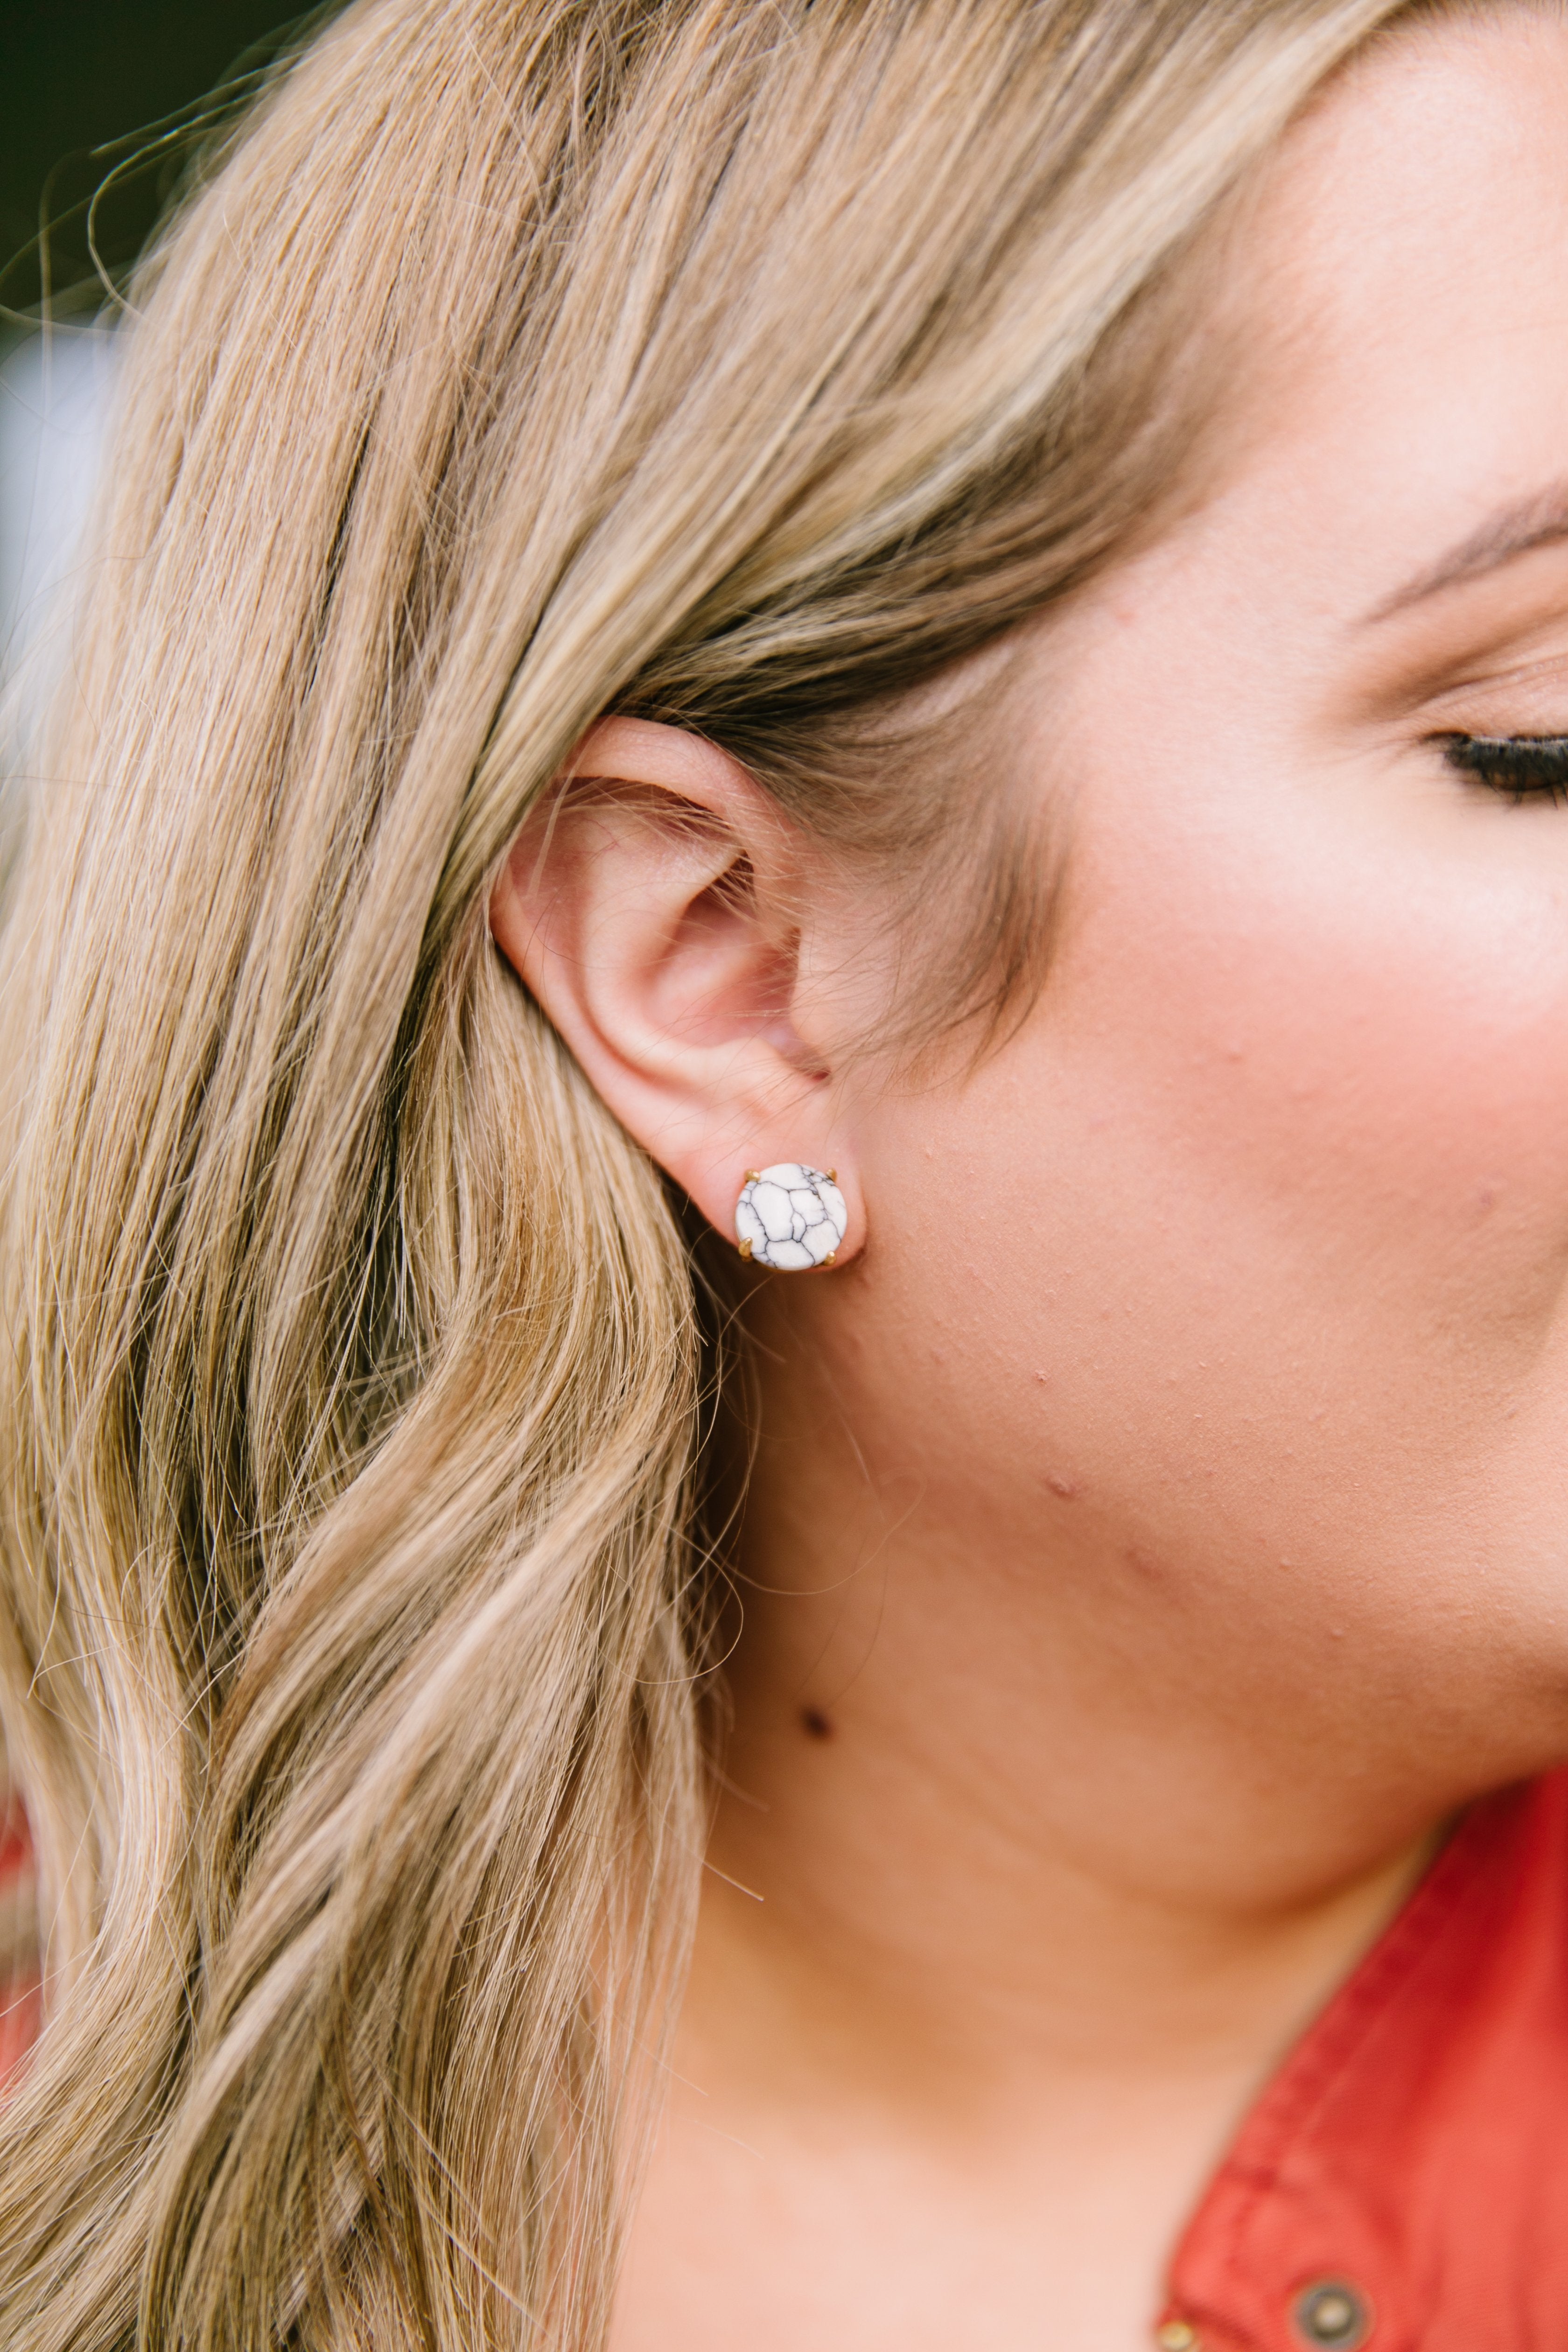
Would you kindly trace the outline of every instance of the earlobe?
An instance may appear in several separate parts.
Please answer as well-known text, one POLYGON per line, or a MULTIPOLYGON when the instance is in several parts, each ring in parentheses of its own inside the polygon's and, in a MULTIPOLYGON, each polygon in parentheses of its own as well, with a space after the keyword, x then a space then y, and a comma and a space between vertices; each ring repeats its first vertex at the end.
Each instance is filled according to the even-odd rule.
POLYGON ((797 1027, 798 948, 813 914, 807 857, 776 805, 739 763, 708 741, 651 722, 609 719, 590 731, 549 802, 525 824, 491 896, 491 932, 612 1111, 728 1239, 745 1241, 738 1206, 757 1170, 772 1179, 791 1169, 799 1181, 763 1197, 751 1254, 757 1264, 807 1267, 851 1254, 862 1228, 827 1042, 797 1027))

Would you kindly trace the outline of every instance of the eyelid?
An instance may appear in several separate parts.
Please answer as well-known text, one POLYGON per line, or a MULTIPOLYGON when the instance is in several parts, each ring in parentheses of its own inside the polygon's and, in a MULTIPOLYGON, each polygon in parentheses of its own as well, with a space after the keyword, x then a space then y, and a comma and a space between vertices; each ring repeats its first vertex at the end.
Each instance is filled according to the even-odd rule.
POLYGON ((1561 648, 1538 660, 1470 673, 1444 681, 1440 688, 1423 696, 1412 709, 1419 712, 1423 734, 1463 735, 1499 740, 1528 738, 1542 740, 1568 735, 1568 633, 1566 629, 1561 648))
POLYGON ((1568 717, 1568 608, 1556 599, 1550 614, 1537 609, 1482 635, 1468 626, 1461 637, 1450 629, 1434 635, 1423 630, 1418 645, 1407 645, 1402 656, 1383 662, 1367 677, 1361 710, 1374 723, 1399 725, 1420 713, 1427 729, 1504 734, 1520 731, 1531 714, 1519 707, 1521 698, 1536 698, 1543 733, 1568 717))

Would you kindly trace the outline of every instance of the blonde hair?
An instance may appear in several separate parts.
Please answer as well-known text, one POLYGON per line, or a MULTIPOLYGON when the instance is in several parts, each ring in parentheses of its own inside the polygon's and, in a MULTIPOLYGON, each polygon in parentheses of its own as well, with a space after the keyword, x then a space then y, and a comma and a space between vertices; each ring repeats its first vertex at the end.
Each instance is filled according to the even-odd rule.
POLYGON ((595 715, 634 709, 703 730, 743 756, 800 821, 866 844, 911 830, 912 769, 854 756, 856 716, 1045 607, 1105 561, 1170 463, 1141 318, 1216 203, 1391 0, 361 0, 300 51, 191 191, 133 290, 119 437, 7 940, 0 1710, 39 1857, 47 2023, 7 2103, 0 2157, 0 2338, 26 2351, 598 2346, 661 2026, 678 1984, 703 1848, 704 1546, 696 1489, 705 1361, 689 1254, 658 1172, 606 1112, 488 939, 488 892, 522 819, 595 715))

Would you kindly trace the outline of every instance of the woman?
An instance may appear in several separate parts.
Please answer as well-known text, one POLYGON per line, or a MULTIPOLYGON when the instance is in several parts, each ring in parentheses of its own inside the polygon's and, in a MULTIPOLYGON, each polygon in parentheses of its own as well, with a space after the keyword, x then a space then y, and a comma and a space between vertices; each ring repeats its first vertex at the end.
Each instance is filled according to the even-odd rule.
POLYGON ((305 47, 192 190, 134 291, 121 426, 7 931, 4 1696, 6 1748, 37 1853, 46 2019, 4 2116, 0 2337, 32 2347, 1547 2347, 1568 2331, 1564 1438, 1568 1426, 1568 24, 1559 11, 1300 0, 362 0, 305 47))

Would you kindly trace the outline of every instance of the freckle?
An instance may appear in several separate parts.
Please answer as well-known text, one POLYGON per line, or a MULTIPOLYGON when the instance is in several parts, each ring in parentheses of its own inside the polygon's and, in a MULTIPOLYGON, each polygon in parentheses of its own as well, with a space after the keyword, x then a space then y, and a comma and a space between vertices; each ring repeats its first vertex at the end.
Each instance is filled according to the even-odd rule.
POLYGON ((1076 1499, 1080 1490, 1077 1484, 1070 1480, 1054 1475, 1047 1477, 1047 1484, 1050 1491, 1064 1499, 1076 1499))
POLYGON ((799 1719, 802 1727, 808 1737, 818 1741, 826 1741, 833 1738, 834 1727, 827 1715, 816 1707, 805 1706, 800 1710, 799 1719))

